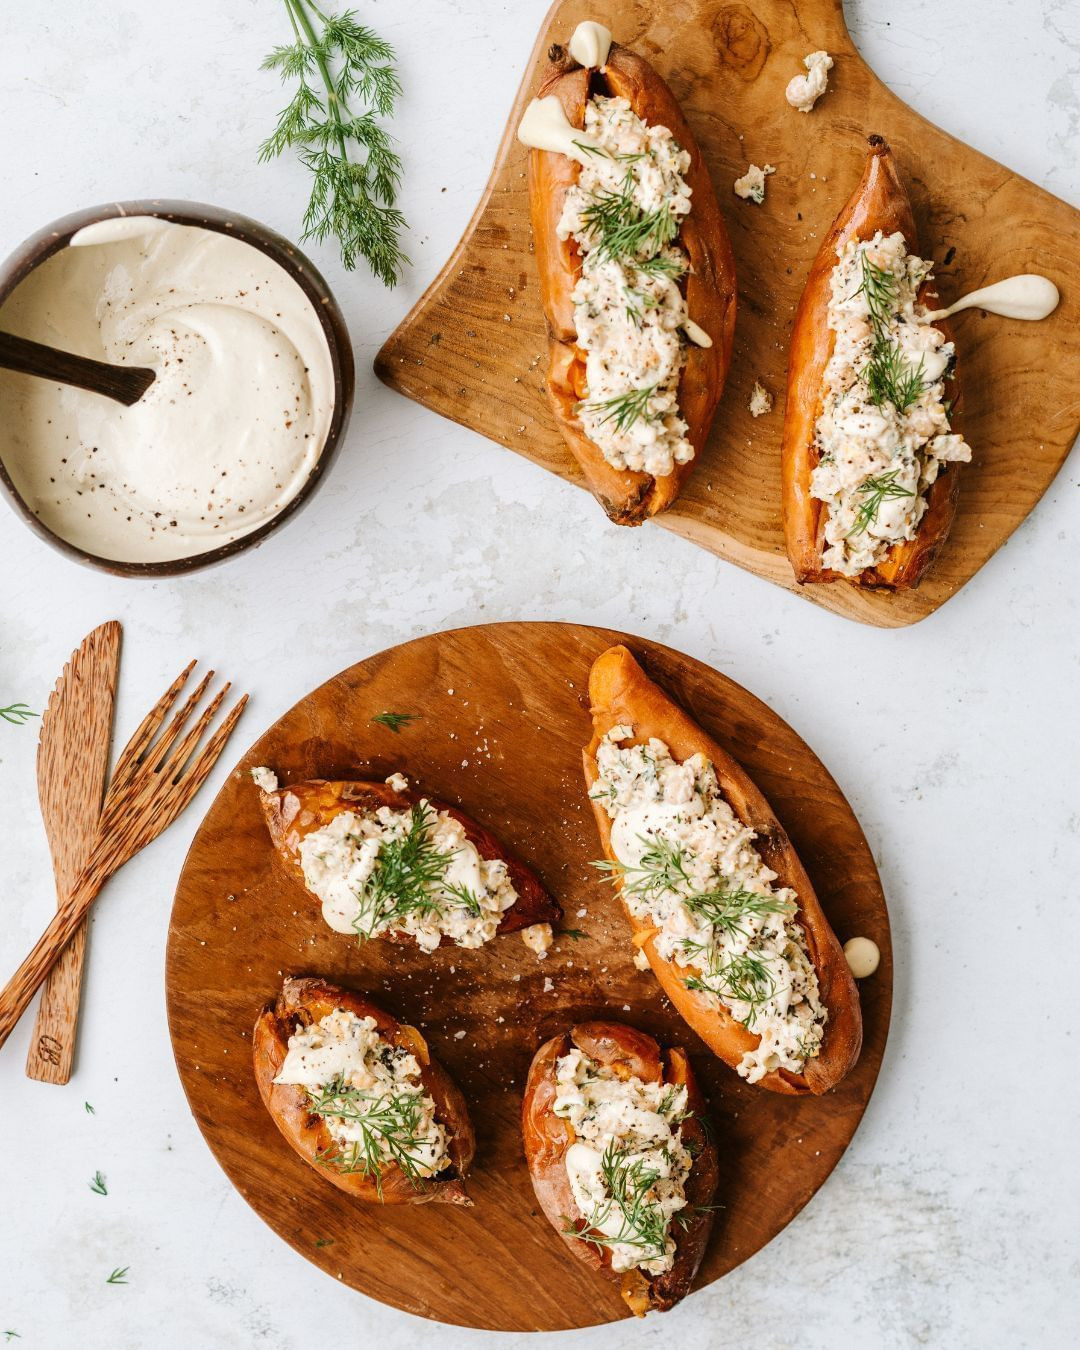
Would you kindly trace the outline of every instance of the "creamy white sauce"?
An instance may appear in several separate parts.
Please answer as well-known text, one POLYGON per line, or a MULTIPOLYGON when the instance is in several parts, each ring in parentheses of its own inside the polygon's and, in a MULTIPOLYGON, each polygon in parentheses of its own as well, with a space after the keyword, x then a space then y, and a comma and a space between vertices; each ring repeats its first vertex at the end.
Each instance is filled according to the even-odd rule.
POLYGON ((828 72, 833 68, 834 62, 830 55, 823 49, 809 54, 802 60, 807 74, 793 77, 789 82, 785 91, 785 98, 791 106, 800 112, 809 113, 817 101, 826 91, 828 80, 828 72))
POLYGON ((557 1095, 552 1107, 554 1114, 569 1121, 577 1138, 565 1155, 566 1172, 577 1207, 592 1233, 603 1234, 614 1271, 640 1268, 653 1275, 671 1269, 676 1245, 669 1229, 674 1215, 686 1206, 685 1185, 692 1160, 682 1141, 681 1123, 687 1113, 687 1089, 644 1081, 634 1075, 624 1079, 575 1048, 556 1062, 557 1095))
POLYGON ((23 281, 0 308, 0 329, 110 363, 153 367, 157 377, 139 403, 127 408, 94 393, 0 370, 0 396, 5 412, 0 434, 0 455, 21 496, 45 525, 82 550, 120 562, 160 562, 203 553, 250 533, 277 514, 302 489, 322 449, 333 413, 334 383, 329 349, 315 309, 299 285, 261 250, 220 232, 138 216, 106 220, 87 227, 23 281))
POLYGON ((834 335, 833 351, 825 371, 822 409, 814 431, 819 460, 811 475, 811 495, 827 505, 823 566, 850 577, 883 561, 895 544, 914 539, 927 508, 927 493, 945 464, 971 460, 970 446, 950 428, 950 411, 944 397, 945 381, 955 350, 916 299, 921 285, 931 277, 932 264, 909 253, 902 233, 883 236, 879 230, 871 240, 850 240, 839 253, 831 278, 828 324, 834 335), (886 355, 894 373, 892 393, 884 394, 875 373, 882 369, 881 352, 886 355), (894 397, 906 381, 912 386, 909 400, 894 397))
POLYGON ((875 973, 878 968, 880 960, 880 952, 877 944, 870 939, 860 936, 848 940, 843 947, 844 955, 850 971, 854 978, 859 979, 867 978, 875 973))
POLYGON ((335 1160, 342 1168, 377 1175, 393 1157, 386 1138, 389 1129, 405 1153, 406 1173, 423 1178, 434 1176, 451 1165, 446 1128, 436 1120, 434 1100, 425 1092, 416 1056, 380 1037, 373 1018, 359 1018, 353 1013, 339 1008, 289 1037, 286 1057, 274 1083, 303 1087, 310 1107, 323 1118, 339 1153, 335 1160))
POLYGON ((550 95, 532 100, 527 107, 518 128, 517 136, 520 142, 530 148, 562 154, 584 165, 590 161, 590 151, 595 154, 600 148, 597 139, 585 130, 574 127, 567 117, 557 96, 550 95))
POLYGON ((701 754, 677 763, 664 743, 654 738, 644 745, 621 745, 633 735, 630 726, 616 726, 604 737, 596 753, 599 776, 590 793, 612 819, 611 847, 617 859, 623 898, 634 918, 656 925, 656 953, 684 970, 687 985, 727 1008, 733 1017, 761 1038, 757 1047, 745 1055, 737 1071, 752 1083, 778 1068, 800 1073, 808 1059, 818 1055, 827 1013, 820 1000, 817 977, 808 953, 804 931, 795 917, 798 896, 789 888, 772 886, 777 877, 754 849, 755 833, 741 823, 721 793, 713 765, 701 754))
POLYGON ((305 836, 299 847, 300 862, 306 884, 322 903, 323 920, 335 931, 369 939, 390 933, 409 934, 424 952, 435 951, 444 936, 463 948, 477 948, 495 936, 502 915, 517 899, 505 862, 482 858, 457 819, 423 801, 415 808, 402 810, 382 805, 369 815, 343 811, 324 827, 305 836), (410 876, 416 879, 425 904, 398 908, 401 892, 384 883, 382 869, 411 832, 422 840, 423 863, 404 864, 410 876))
POLYGON ((1048 278, 1038 274, 1019 274, 969 293, 947 308, 934 311, 926 316, 931 320, 941 319, 967 309, 978 308, 1000 316, 1029 321, 1037 321, 1047 318, 1056 308, 1061 298, 1057 286, 1048 278))
POLYGON ((278 780, 273 771, 264 766, 257 766, 250 771, 252 780, 259 789, 268 793, 276 791, 278 787, 278 780))
POLYGON ((568 47, 569 53, 573 59, 586 68, 601 68, 606 64, 612 42, 612 33, 608 28, 594 21, 584 21, 577 26, 570 40, 568 47))

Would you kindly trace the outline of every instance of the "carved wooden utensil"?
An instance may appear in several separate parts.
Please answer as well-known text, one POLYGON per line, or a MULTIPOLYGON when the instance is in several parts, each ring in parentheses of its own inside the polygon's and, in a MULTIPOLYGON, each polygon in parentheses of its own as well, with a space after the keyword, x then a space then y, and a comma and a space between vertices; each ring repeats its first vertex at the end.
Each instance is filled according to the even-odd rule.
MULTIPOLYGON (((121 640, 121 624, 112 620, 95 628, 72 654, 57 681, 42 717, 37 756, 37 780, 40 806, 54 866, 58 905, 65 902, 87 861, 96 836, 106 784, 121 640)), ((59 958, 44 986, 26 1064, 28 1077, 61 1085, 71 1079, 87 929, 84 921, 59 958)))
POLYGON ((156 736, 195 665, 193 660, 179 675, 138 728, 118 760, 101 813, 92 848, 72 890, 41 937, 0 994, 0 1047, 4 1044, 37 990, 82 922, 88 910, 107 878, 165 829, 192 799, 218 758, 247 701, 247 694, 239 699, 200 751, 197 746, 231 686, 225 684, 186 732, 185 727, 213 677, 210 670, 160 734, 156 736))
POLYGON ((138 402, 156 378, 156 372, 151 368, 114 365, 68 352, 5 332, 0 332, 0 367, 88 390, 128 406, 138 402))

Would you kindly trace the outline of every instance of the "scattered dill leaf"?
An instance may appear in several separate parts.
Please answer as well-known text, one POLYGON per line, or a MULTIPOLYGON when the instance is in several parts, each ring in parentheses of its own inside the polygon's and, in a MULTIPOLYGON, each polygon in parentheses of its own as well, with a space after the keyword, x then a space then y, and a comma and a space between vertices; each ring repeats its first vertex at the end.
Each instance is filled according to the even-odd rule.
POLYGON ((0 717, 12 724, 21 725, 31 718, 35 718, 39 715, 23 703, 16 703, 0 709, 0 717))
POLYGON ((126 1284, 129 1282, 126 1277, 129 1271, 129 1267, 125 1266, 126 1267, 114 1269, 110 1275, 106 1278, 106 1283, 115 1285, 126 1284))
POLYGON ((400 734, 401 729, 419 718, 420 714, 385 711, 374 716, 370 720, 374 723, 384 726, 395 733, 400 734))
POLYGON ((105 1178, 100 1171, 96 1171, 92 1180, 88 1183, 91 1190, 95 1193, 104 1196, 108 1194, 105 1178))
POLYGON ((578 929, 562 929, 555 935, 558 937, 566 937, 576 942, 585 939, 589 936, 585 931, 578 929))
POLYGON ((87 1101, 84 1104, 84 1109, 86 1113, 91 1114, 95 1114, 95 1109, 92 1104, 87 1101))
POLYGON ((859 485, 858 491, 864 498, 860 505, 847 538, 865 532, 876 519, 883 501, 889 499, 913 497, 916 491, 904 487, 896 481, 898 470, 894 470, 882 475, 869 477, 859 485))
POLYGON ((625 432, 639 420, 647 414, 649 400, 656 393, 656 384, 638 389, 630 389, 609 399, 583 404, 590 412, 603 413, 597 420, 601 426, 613 421, 616 432, 625 432))

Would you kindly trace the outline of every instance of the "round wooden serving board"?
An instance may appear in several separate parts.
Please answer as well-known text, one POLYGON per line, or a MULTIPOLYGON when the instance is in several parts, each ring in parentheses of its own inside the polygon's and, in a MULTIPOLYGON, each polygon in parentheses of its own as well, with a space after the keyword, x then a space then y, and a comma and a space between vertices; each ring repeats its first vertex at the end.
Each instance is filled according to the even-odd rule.
POLYGON ((746 690, 688 656, 605 629, 545 623, 508 623, 453 631, 415 640, 352 666, 301 701, 255 744, 222 789, 196 835, 180 878, 171 920, 166 973, 168 1015, 176 1062, 194 1115, 214 1154, 240 1192, 279 1235, 330 1275, 383 1302, 425 1317, 476 1328, 560 1330, 602 1323, 630 1315, 614 1288, 577 1262, 538 1210, 519 1139, 520 1096, 530 1058, 540 1042, 578 1019, 614 1015, 688 1049, 710 1103, 720 1154, 720 1210, 698 1285, 720 1278, 773 1238, 823 1184, 860 1122, 879 1069, 889 1024, 892 970, 888 915, 874 862, 857 820, 829 773, 793 730, 746 690), (636 970, 614 894, 589 864, 600 852, 582 781, 581 748, 591 734, 586 695, 589 664, 605 647, 619 641, 752 773, 795 843, 840 940, 865 933, 883 950, 879 972, 860 986, 866 1030, 862 1058, 840 1088, 820 1099, 791 1099, 749 1087, 704 1048, 662 999, 653 976, 636 970), (428 958, 412 947, 373 942, 363 947, 324 926, 315 904, 285 871, 270 845, 248 769, 268 764, 286 782, 312 777, 382 778, 395 770, 476 818, 535 868, 564 906, 566 927, 587 935, 561 938, 542 961, 511 933, 472 953, 445 946, 428 958), (437 1205, 388 1209, 366 1206, 333 1187, 292 1152, 260 1103, 251 1068, 251 1032, 257 1013, 289 974, 319 974, 366 992, 398 1017, 418 1025, 467 1096, 479 1140, 469 1209, 437 1205), (421 714, 397 735, 370 719, 386 710, 421 714))
MULTIPOLYGON (((927 122, 883 85, 856 50, 845 25, 842 0, 756 0, 752 5, 709 0, 556 0, 541 28, 480 202, 453 256, 377 355, 375 371, 386 384, 579 485, 583 479, 556 425, 545 394, 548 346, 530 233, 525 150, 515 139, 520 116, 546 68, 550 44, 567 42, 577 22, 593 18, 611 27, 616 40, 649 58, 679 99, 710 169, 736 257, 738 307, 733 361, 710 441, 678 501, 656 522, 728 560, 844 616, 886 628, 911 624, 933 612, 969 581, 1028 515, 1058 472, 1080 428, 1076 381, 1080 341, 1080 212, 927 122), (869 132, 889 140, 912 197, 922 256, 933 259, 943 303, 1012 273, 1045 272, 1059 285, 1063 302, 1048 320, 1032 324, 967 311, 954 319, 966 433, 975 458, 963 471, 958 514, 948 543, 919 589, 893 595, 840 584, 798 586, 785 553, 780 514, 780 449, 788 344, 794 312, 823 235, 861 177, 869 132), (783 92, 807 53, 822 47, 835 57, 827 91, 809 116, 790 108, 783 92), (775 166, 761 206, 734 197, 733 183, 752 163, 775 166), (747 406, 756 379, 776 396, 773 413, 754 419, 747 406)), ((628 547, 624 527, 609 526, 597 504, 594 530, 608 548, 628 547)), ((927 42, 951 41, 963 60, 963 34, 928 34, 927 42)), ((980 23, 980 7, 971 5, 967 21, 980 23)))

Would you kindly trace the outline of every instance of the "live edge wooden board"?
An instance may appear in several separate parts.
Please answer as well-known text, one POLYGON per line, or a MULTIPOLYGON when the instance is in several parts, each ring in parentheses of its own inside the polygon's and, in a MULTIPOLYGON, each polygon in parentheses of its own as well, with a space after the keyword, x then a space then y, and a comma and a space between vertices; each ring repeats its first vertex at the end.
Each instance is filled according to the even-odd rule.
POLYGON ((889 1023, 892 969, 888 917, 876 870, 861 829, 834 780, 794 731, 747 691, 688 656, 608 630, 557 624, 510 623, 459 630, 416 640, 354 665, 301 701, 252 747, 222 789, 197 833, 178 884, 167 951, 167 1003, 174 1053, 192 1111, 215 1156, 246 1200, 281 1237, 328 1274, 385 1303, 442 1322, 498 1330, 565 1329, 607 1322, 629 1315, 616 1290, 575 1261, 535 1204, 522 1151, 518 1115, 527 1068, 537 1045, 575 1020, 614 1015, 688 1050, 711 1107, 720 1156, 719 1213, 697 1287, 723 1276, 774 1237, 823 1184, 860 1122, 879 1069, 889 1023), (587 674, 594 657, 617 640, 628 644, 650 671, 752 774, 793 839, 840 940, 864 933, 882 948, 882 967, 860 986, 866 1034, 861 1059, 843 1084, 822 1098, 792 1099, 750 1088, 710 1054, 662 1000, 653 977, 633 968, 625 924, 610 888, 589 864, 600 851, 583 787, 580 749, 588 738, 587 674), (247 770, 267 763, 287 782, 315 776, 376 778, 401 769, 436 797, 461 805, 533 866, 564 905, 566 926, 587 936, 562 938, 542 961, 513 933, 471 953, 449 946, 426 958, 413 947, 357 943, 331 932, 272 851, 247 770), (257 1012, 288 974, 318 974, 365 991, 395 1016, 416 1023, 467 1096, 479 1140, 469 1209, 435 1205, 389 1210, 366 1206, 333 1187, 292 1153, 260 1103, 251 1068, 251 1032, 257 1012), (387 709, 422 714, 397 735, 369 719, 387 709))
MULTIPOLYGON (((1080 427, 1076 390, 1080 334, 1080 212, 929 124, 886 89, 857 53, 844 24, 841 0, 758 0, 752 5, 704 0, 559 0, 548 14, 528 64, 485 193, 454 255, 376 358, 376 372, 387 384, 449 418, 469 426, 575 484, 582 480, 549 411, 544 391, 548 344, 539 302, 529 226, 524 150, 514 136, 522 109, 533 94, 552 42, 565 43, 578 21, 594 17, 653 62, 678 96, 709 164, 737 257, 738 312, 733 363, 710 443, 680 499, 657 522, 730 561, 852 619, 884 627, 912 624, 937 609, 973 576, 1028 515, 1059 470, 1080 427), (944 305, 976 287, 1014 273, 1037 271, 1049 275, 1061 289, 1063 303, 1049 320, 1031 325, 968 311, 955 320, 965 402, 965 433, 974 450, 974 464, 964 469, 959 511, 949 542, 918 590, 899 595, 863 592, 844 584, 797 586, 784 551, 780 520, 780 448, 788 336, 797 302, 821 237, 861 176, 868 132, 889 140, 913 198, 923 256, 934 259, 944 305), (783 91, 807 52, 822 47, 835 57, 827 93, 809 116, 787 106, 783 91), (775 165, 762 207, 738 199, 731 187, 750 162, 775 165), (756 378, 776 396, 773 414, 753 420, 746 405, 756 378)), ((593 527, 608 549, 629 545, 596 507, 593 527)))

